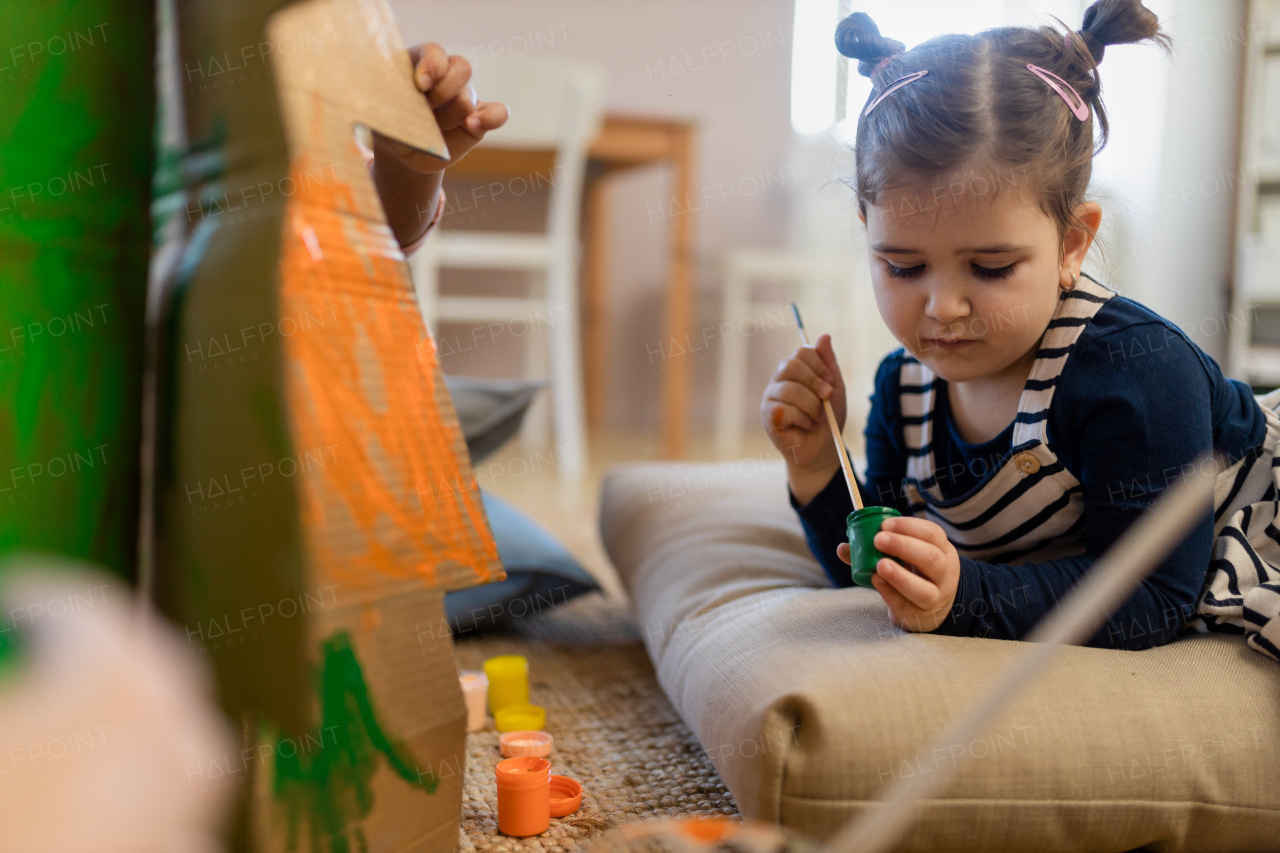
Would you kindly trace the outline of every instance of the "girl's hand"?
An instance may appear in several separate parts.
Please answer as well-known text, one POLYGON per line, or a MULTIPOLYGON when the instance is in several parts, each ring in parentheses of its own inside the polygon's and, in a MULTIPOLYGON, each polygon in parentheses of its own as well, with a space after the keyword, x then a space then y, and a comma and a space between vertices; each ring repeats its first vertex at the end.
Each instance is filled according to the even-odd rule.
POLYGON ((426 174, 443 171, 447 166, 461 158, 479 143, 488 131, 501 127, 508 118, 508 109, 502 103, 478 101, 474 90, 469 83, 472 71, 469 61, 458 55, 448 55, 439 44, 429 43, 408 48, 415 69, 415 81, 431 107, 444 138, 450 157, 448 162, 374 132, 374 151, 376 159, 391 158, 411 171, 426 174))
MULTIPOLYGON (((944 621, 953 605, 957 589, 960 566, 958 554, 940 526, 928 520, 908 517, 891 517, 884 521, 874 540, 875 548, 898 557, 900 561, 883 558, 878 562, 872 578, 873 585, 888 605, 891 622, 898 627, 915 632, 931 632, 944 621)), ((846 563, 850 562, 848 543, 841 543, 836 554, 846 563)))
POLYGON ((822 334, 813 347, 800 347, 789 357, 780 362, 763 394, 760 412, 764 430, 785 460, 793 492, 801 503, 807 503, 839 467, 839 460, 823 406, 823 399, 830 399, 839 427, 843 427, 846 414, 845 388, 828 334, 822 334))

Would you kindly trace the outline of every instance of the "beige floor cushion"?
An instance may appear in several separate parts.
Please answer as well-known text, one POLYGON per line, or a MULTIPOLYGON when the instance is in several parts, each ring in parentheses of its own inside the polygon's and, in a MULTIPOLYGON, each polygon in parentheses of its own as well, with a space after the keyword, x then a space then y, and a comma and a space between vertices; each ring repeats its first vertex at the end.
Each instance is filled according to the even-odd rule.
POLYGON ((833 589, 807 549, 797 519, 788 505, 782 465, 748 460, 720 465, 637 463, 611 468, 603 486, 600 523, 605 546, 631 593, 635 613, 663 688, 707 750, 743 813, 826 838, 893 781, 919 779, 955 761, 959 766, 940 794, 926 803, 902 851, 1253 851, 1280 850, 1280 667, 1233 636, 1186 635, 1167 646, 1140 652, 1065 647, 1037 682, 978 739, 914 758, 1029 648, 1026 643, 905 633, 891 625, 879 594, 867 588, 833 589))

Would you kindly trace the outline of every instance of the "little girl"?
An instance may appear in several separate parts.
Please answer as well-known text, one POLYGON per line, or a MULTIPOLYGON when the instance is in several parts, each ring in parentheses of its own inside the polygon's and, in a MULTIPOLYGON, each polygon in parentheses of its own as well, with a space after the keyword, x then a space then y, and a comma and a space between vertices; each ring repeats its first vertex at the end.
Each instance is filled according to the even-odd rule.
MULTIPOLYGON (((891 557, 880 561, 872 580, 896 625, 907 630, 1010 639, 1025 636, 1156 497, 1211 447, 1227 458, 1211 510, 1088 642, 1095 646, 1138 650, 1169 642, 1184 628, 1245 634, 1250 646, 1280 659, 1280 530, 1276 529, 1280 392, 1256 399, 1170 322, 1079 271, 1101 222, 1100 205, 1084 200, 1094 152, 1093 118, 1105 146, 1108 127, 1097 70, 1107 45, 1151 41, 1169 51, 1170 39, 1139 0, 1101 0, 1088 8, 1077 32, 1010 27, 936 37, 906 52, 860 12, 838 27, 837 46, 875 86, 858 122, 855 150, 859 217, 866 226, 876 304, 891 333, 903 344, 879 365, 866 430, 867 480, 859 484, 867 503, 895 507, 904 517, 886 520, 874 544, 891 557)), ((812 550, 837 586, 851 585, 844 518, 852 509, 821 403, 829 398, 843 425, 845 392, 828 335, 782 362, 765 391, 760 412, 767 432, 786 460, 790 496, 812 550)))

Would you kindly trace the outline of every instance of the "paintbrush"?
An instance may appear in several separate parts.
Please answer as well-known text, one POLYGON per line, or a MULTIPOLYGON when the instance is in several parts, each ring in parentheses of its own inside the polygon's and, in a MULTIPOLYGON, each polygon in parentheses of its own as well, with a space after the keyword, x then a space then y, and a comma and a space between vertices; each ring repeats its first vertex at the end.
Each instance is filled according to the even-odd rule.
MULTIPOLYGON (((861 510, 863 506, 859 491, 830 400, 824 398, 823 405, 837 451, 851 499, 855 510, 861 510)), ((806 332, 796 302, 791 302, 791 308, 804 346, 810 346, 806 332)))

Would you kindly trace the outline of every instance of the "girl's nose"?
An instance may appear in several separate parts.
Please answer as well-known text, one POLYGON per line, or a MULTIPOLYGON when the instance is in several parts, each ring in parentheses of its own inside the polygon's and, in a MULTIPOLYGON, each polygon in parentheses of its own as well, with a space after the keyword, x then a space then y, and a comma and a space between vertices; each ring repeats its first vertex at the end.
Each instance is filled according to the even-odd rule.
POLYGON ((961 288, 939 285, 932 288, 929 292, 925 313, 932 319, 942 324, 948 324, 966 317, 970 314, 971 307, 961 288))

